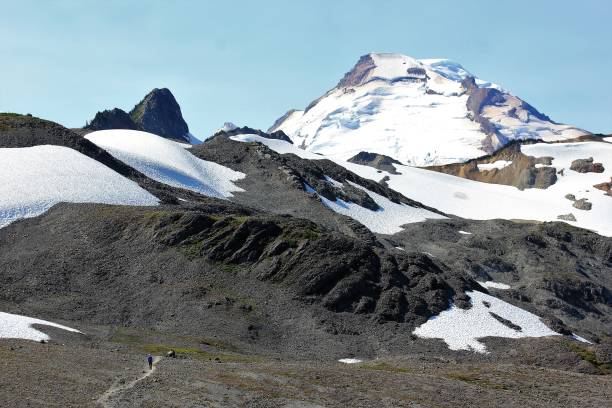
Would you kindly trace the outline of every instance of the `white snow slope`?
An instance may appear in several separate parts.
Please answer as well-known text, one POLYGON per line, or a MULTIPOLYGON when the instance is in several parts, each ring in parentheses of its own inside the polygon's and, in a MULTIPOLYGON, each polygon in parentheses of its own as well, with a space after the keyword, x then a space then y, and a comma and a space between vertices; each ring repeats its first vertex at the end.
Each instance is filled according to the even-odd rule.
MULTIPOLYGON (((368 54, 375 65, 357 84, 338 86, 328 92, 306 111, 295 111, 274 125, 269 131, 283 130, 295 144, 313 152, 324 154, 335 159, 346 160, 358 153, 364 151, 388 155, 408 165, 419 166, 460 162, 486 154, 483 145, 486 135, 477 123, 471 119, 466 104, 468 97, 461 84, 462 80, 470 75, 460 64, 444 59, 417 60, 400 54, 368 54), (424 70, 425 75, 421 75, 419 70, 424 70)), ((538 119, 522 107, 522 101, 503 90, 495 84, 476 79, 478 87, 494 88, 502 91, 507 98, 506 103, 486 107, 481 113, 494 124, 500 133, 509 140, 522 139, 564 140, 588 133, 577 128, 538 119)))
MULTIPOLYGON (((557 216, 572 213, 577 221, 569 223, 576 226, 593 230, 603 235, 612 236, 612 198, 591 186, 609 180, 612 175, 612 144, 597 142, 582 142, 578 143, 533 144, 521 147, 524 154, 536 156, 553 156, 552 166, 564 171, 555 184, 547 189, 527 189, 522 191, 510 186, 479 182, 410 166, 394 165, 400 174, 392 174, 370 167, 333 159, 336 163, 361 176, 378 182, 385 176, 389 177, 388 183, 389 187, 407 197, 444 212, 471 219, 515 219, 545 221, 558 221, 557 216), (579 173, 569 170, 569 165, 573 159, 593 157, 595 162, 601 162, 605 169, 604 173, 579 173), (572 207, 573 202, 564 198, 567 193, 574 194, 578 199, 587 197, 594 207, 589 211, 580 210, 572 207)), ((287 142, 263 138, 255 135, 232 136, 232 140, 261 142, 279 153, 292 153, 304 158, 313 160, 324 159, 328 157, 303 150, 287 142)))
POLYGON ((310 193, 317 194, 325 206, 336 212, 352 218, 358 221, 373 232, 383 234, 392 234, 402 231, 401 225, 423 221, 427 219, 440 219, 445 217, 422 208, 413 207, 403 203, 399 204, 393 202, 387 198, 371 191, 355 183, 349 181, 348 183, 366 192, 380 208, 376 212, 352 202, 347 202, 337 198, 334 202, 320 195, 310 186, 306 185, 306 191, 310 193))
POLYGON ((18 219, 38 216, 59 202, 120 204, 125 205, 158 205, 158 199, 133 182, 100 163, 70 148, 58 146, 44 145, 26 148, 0 148, 0 228, 18 219))
POLYGON ((232 196, 232 192, 243 191, 242 189, 234 185, 233 181, 245 178, 244 174, 230 169, 216 163, 202 160, 194 156, 182 145, 150 133, 131 130, 105 130, 90 133, 84 137, 107 151, 116 158, 155 180, 172 186, 187 189, 208 196, 227 199, 232 196))
POLYGON ((560 335, 547 327, 538 316, 510 304, 495 297, 476 291, 465 292, 470 298, 472 306, 469 310, 461 309, 453 305, 447 310, 431 318, 425 323, 415 329, 413 333, 421 338, 438 338, 443 339, 451 350, 470 350, 485 353, 486 349, 485 345, 477 340, 487 337, 521 338, 530 337, 539 337, 560 335), (518 326, 522 329, 516 330, 505 325, 493 317, 490 313, 494 313, 518 326))
POLYGON ((24 316, 0 312, 0 338, 10 338, 32 340, 34 341, 49 340, 49 336, 31 326, 35 324, 56 327, 70 332, 81 333, 80 331, 69 327, 47 321, 24 316))

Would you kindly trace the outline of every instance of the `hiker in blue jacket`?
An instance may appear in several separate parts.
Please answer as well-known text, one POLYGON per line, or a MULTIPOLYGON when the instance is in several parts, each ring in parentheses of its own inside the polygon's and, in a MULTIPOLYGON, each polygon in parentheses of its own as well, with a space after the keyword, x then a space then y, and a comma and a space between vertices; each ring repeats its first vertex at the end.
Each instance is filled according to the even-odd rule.
POLYGON ((152 370, 153 360, 153 356, 150 354, 147 355, 147 360, 149 365, 149 369, 152 370))

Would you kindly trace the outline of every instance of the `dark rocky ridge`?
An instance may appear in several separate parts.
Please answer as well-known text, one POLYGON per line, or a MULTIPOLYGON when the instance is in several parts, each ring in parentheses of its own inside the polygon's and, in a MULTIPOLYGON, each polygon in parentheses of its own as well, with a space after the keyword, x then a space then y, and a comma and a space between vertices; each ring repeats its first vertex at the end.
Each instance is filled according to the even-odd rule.
POLYGON ((464 273, 476 280, 483 281, 491 280, 511 285, 512 290, 496 290, 494 295, 545 318, 550 326, 559 326, 560 320, 574 332, 588 334, 596 338, 600 333, 604 337, 611 335, 612 323, 612 239, 560 222, 533 224, 499 220, 483 221, 451 220, 432 220, 425 223, 410 224, 405 226, 405 230, 389 239, 389 247, 401 246, 431 253, 434 258, 446 264, 456 273, 464 273), (469 231, 471 235, 459 234, 459 230, 469 231))
POLYGON ((120 129, 141 130, 139 126, 133 121, 129 114, 122 110, 117 108, 110 110, 106 110, 96 113, 94 119, 83 128, 92 131, 112 129, 120 129))
POLYGON ((130 116, 137 125, 142 129, 148 132, 156 134, 160 136, 172 139, 183 139, 189 142, 189 131, 187 123, 183 119, 180 107, 173 95, 167 88, 155 88, 148 94, 130 111, 130 116))
POLYGON ((60 204, 40 217, 16 222, 0 230, 0 273, 3 284, 0 301, 36 311, 40 315, 95 324, 110 324, 162 328, 193 336, 215 334, 222 338, 271 352, 294 353, 301 355, 337 354, 343 340, 359 346, 364 353, 376 352, 390 331, 398 331, 407 337, 414 326, 447 308, 450 300, 467 307, 464 290, 478 286, 434 260, 418 253, 393 254, 344 235, 327 231, 308 221, 264 214, 240 215, 219 203, 217 208, 201 206, 188 210, 177 208, 143 208, 115 206, 60 204), (256 327, 257 335, 254 340, 246 327, 256 327))
POLYGON ((89 130, 124 129, 141 130, 167 138, 190 142, 188 125, 183 118, 180 107, 173 95, 167 88, 155 88, 140 101, 129 113, 117 108, 98 112, 92 121, 83 128, 89 130))
POLYGON ((434 212, 440 212, 408 198, 382 184, 363 178, 328 160, 306 160, 292 154, 281 155, 260 143, 246 143, 233 141, 223 134, 219 134, 200 145, 194 146, 191 150, 192 154, 205 160, 213 161, 246 174, 246 178, 236 183, 247 191, 235 193, 232 200, 261 210, 281 214, 288 214, 304 218, 351 235, 356 234, 374 243, 373 236, 364 226, 351 219, 331 211, 320 202, 318 198, 306 194, 305 184, 309 185, 320 195, 332 201, 339 199, 354 202, 366 208, 375 210, 379 207, 364 191, 347 182, 352 182, 395 202, 428 209, 434 212), (326 176, 343 184, 341 188, 337 187, 326 179, 326 176))
POLYGON ((243 127, 237 127, 233 129, 229 130, 222 130, 217 132, 212 136, 224 136, 228 137, 238 135, 250 134, 254 134, 266 138, 271 139, 282 140, 287 142, 293 144, 290 138, 286 135, 284 131, 280 130, 271 132, 265 132, 259 129, 250 128, 250 127, 245 126, 243 127))
POLYGON ((397 164, 401 165, 402 163, 388 156, 380 154, 367 152, 361 152, 356 155, 348 159, 347 161, 353 163, 370 166, 383 171, 386 171, 392 174, 399 174, 393 164, 397 164))

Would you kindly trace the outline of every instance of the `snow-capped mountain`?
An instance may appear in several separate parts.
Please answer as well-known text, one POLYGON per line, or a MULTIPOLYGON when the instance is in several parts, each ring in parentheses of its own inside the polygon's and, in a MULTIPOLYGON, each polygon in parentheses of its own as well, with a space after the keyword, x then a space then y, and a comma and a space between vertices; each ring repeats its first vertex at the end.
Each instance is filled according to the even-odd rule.
POLYGON ((538 139, 552 141, 572 139, 589 132, 567 125, 558 124, 519 98, 512 95, 498 85, 476 78, 459 64, 445 59, 416 59, 398 54, 372 53, 361 57, 355 66, 340 81, 337 86, 313 102, 304 110, 292 110, 276 121, 269 131, 283 131, 301 148, 342 160, 346 160, 363 151, 387 155, 408 165, 419 166, 460 162, 489 153, 516 139, 538 139))

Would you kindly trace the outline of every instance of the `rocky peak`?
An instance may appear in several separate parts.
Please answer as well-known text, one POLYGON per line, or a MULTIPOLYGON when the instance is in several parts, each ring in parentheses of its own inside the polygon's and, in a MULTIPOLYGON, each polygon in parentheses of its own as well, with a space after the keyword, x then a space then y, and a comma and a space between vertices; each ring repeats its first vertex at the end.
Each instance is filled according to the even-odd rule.
POLYGON ((118 108, 98 112, 92 121, 87 123, 84 129, 91 131, 114 129, 126 129, 146 131, 166 138, 175 139, 192 143, 194 139, 190 137, 188 126, 182 116, 180 106, 168 88, 155 88, 149 93, 128 113, 118 108))
POLYGON ((166 88, 156 88, 144 97, 142 101, 135 106, 130 113, 132 120, 143 130, 167 138, 189 140, 189 131, 187 123, 183 119, 180 107, 170 90, 166 88))
POLYGON ((371 53, 361 57, 351 71, 347 72, 337 85, 338 88, 348 88, 362 85, 372 80, 384 80, 393 82, 401 80, 423 82, 427 80, 427 73, 422 63, 415 59, 404 55, 392 53, 371 53))

